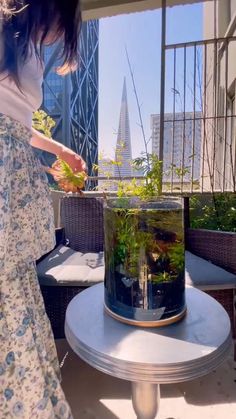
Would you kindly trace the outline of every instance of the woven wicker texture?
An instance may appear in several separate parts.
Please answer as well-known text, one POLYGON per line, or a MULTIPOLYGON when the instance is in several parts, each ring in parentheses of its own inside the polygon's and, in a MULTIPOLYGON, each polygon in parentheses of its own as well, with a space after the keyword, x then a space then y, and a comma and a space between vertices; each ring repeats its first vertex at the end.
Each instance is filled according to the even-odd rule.
MULTIPOLYGON (((103 251, 104 236, 103 227, 103 200, 98 198, 88 197, 84 197, 66 196, 61 199, 61 225, 64 226, 64 238, 69 241, 68 246, 75 250, 85 253, 88 252, 96 252, 103 251)), ((59 286, 40 286, 43 296, 47 313, 50 320, 55 338, 64 338, 64 328, 66 308, 73 297, 87 287, 69 286, 59 286)))
POLYGON ((66 310, 68 305, 74 296, 76 296, 80 292, 87 288, 85 287, 77 287, 79 286, 74 287, 62 286, 41 286, 41 291, 43 296, 47 314, 51 323, 52 328, 55 339, 65 338, 64 327, 66 310))
POLYGON ((234 300, 235 290, 231 289, 226 289, 224 290, 212 290, 204 291, 208 294, 214 298, 224 307, 228 314, 230 318, 232 329, 232 333, 234 338, 236 338, 236 325, 234 315, 235 317, 234 310, 234 300))
POLYGON ((186 245, 187 249, 198 256, 210 261, 215 264, 227 270, 228 271, 236 274, 236 233, 231 233, 227 232, 217 231, 191 229, 187 229, 186 240, 186 245))
POLYGON ((61 199, 61 223, 65 230, 65 237, 68 242, 69 247, 77 251, 83 252, 98 252, 103 250, 104 237, 103 224, 103 200, 98 198, 88 197, 69 197, 67 196, 61 199))
MULTIPOLYGON (((193 253, 235 274, 236 274, 236 233, 232 233, 219 231, 213 231, 201 229, 194 229, 186 228, 186 248, 193 253)), ((236 289, 221 289, 217 290, 205 291, 218 301, 225 309, 229 315, 232 327, 232 332, 233 338, 236 338, 236 289)), ((235 348, 234 358, 236 361, 236 350, 235 348)))

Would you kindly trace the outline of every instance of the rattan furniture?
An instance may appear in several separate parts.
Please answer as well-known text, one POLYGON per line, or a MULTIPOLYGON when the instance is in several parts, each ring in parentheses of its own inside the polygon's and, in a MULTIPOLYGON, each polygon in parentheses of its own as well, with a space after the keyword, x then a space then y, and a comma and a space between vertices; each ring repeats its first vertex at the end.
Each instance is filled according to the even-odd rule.
MULTIPOLYGON (((234 340, 236 337, 236 233, 217 231, 213 231, 201 229, 192 229, 190 228, 186 230, 186 249, 192 253, 215 265, 228 271, 235 275, 235 280, 221 284, 217 283, 217 281, 212 280, 211 283, 207 282, 207 286, 204 282, 200 284, 195 284, 196 287, 204 291, 217 300, 225 309, 230 317, 232 329, 232 333, 234 340)), ((235 349, 235 361, 236 359, 236 347, 235 349)))
MULTIPOLYGON (((86 254, 103 254, 103 244, 104 240, 103 225, 103 200, 91 197, 69 196, 64 196, 60 202, 60 215, 62 228, 56 229, 56 235, 57 241, 55 250, 47 255, 38 262, 37 266, 39 281, 44 300, 47 313, 50 320, 55 338, 64 338, 64 325, 66 308, 73 297, 80 292, 89 286, 101 281, 101 271, 98 279, 88 280, 85 282, 82 280, 71 279, 67 277, 65 281, 58 281, 55 275, 49 273, 63 262, 60 254, 61 250, 70 252, 77 251, 79 256, 86 254)), ((79 267, 79 261, 76 267, 78 275, 84 266, 79 267)), ((70 268, 68 265, 68 273, 70 268)))
POLYGON ((186 238, 186 248, 193 253, 205 259, 209 260, 216 265, 221 267, 232 273, 236 273, 236 233, 227 232, 221 231, 216 231, 201 229, 194 229, 188 228, 186 238))

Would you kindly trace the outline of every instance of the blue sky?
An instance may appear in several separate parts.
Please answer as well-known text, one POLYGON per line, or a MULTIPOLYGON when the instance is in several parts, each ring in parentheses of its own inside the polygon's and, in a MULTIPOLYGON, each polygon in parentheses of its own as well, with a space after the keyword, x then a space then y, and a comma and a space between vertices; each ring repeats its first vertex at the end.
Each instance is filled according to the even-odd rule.
MULTIPOLYGON (((138 112, 125 53, 125 47, 127 47, 134 74, 140 102, 142 106, 142 115, 147 139, 151 136, 150 123, 150 114, 159 112, 160 68, 161 14, 160 10, 138 13, 113 17, 100 20, 99 71, 99 151, 110 157, 114 157, 114 152, 118 127, 123 80, 126 75, 129 111, 133 157, 137 157, 144 148, 138 117, 138 112)), ((173 43, 202 39, 202 4, 189 5, 167 9, 167 43, 173 43)), ((167 102, 167 110, 171 111, 171 104, 167 102)))

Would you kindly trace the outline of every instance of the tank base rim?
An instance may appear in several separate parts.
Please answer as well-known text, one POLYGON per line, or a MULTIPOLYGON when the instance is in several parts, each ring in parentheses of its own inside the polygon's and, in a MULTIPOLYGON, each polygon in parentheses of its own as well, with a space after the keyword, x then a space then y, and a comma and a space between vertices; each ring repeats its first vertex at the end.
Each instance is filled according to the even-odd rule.
POLYGON ((161 327, 169 325, 177 322, 183 319, 185 316, 187 312, 187 307, 185 306, 183 310, 179 313, 178 314, 165 319, 163 319, 152 321, 141 321, 127 318, 119 315, 110 310, 104 302, 104 304, 105 312, 109 315, 114 319, 126 324, 131 325, 142 327, 150 328, 157 327, 161 327))

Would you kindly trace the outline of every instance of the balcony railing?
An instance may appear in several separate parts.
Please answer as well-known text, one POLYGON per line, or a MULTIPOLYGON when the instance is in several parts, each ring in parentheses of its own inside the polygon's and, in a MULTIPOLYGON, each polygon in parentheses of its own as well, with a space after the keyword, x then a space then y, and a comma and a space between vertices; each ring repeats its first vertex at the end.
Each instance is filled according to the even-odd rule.
MULTIPOLYGON (((205 192, 236 192, 236 151, 235 128, 235 82, 236 74, 235 69, 236 37, 230 37, 169 45, 165 45, 165 88, 164 135, 159 140, 159 148, 163 148, 163 162, 164 170, 169 168, 169 174, 164 174, 164 190, 166 184, 172 193, 176 188, 176 168, 179 176, 180 191, 192 193, 196 191, 205 192)), ((158 133, 158 121, 157 121, 156 129, 158 133)))
MULTIPOLYGON (((235 68, 236 46, 236 37, 223 38, 168 45, 163 46, 165 56, 164 111, 160 114, 152 115, 152 136, 153 152, 159 156, 163 163, 162 189, 164 193, 192 194, 197 193, 228 192, 236 192, 236 141, 235 122, 236 112, 235 105, 236 73, 235 68), (162 130, 161 123, 162 117, 164 121, 162 130)), ((87 190, 97 189, 102 191, 106 185, 105 190, 116 190, 118 180, 129 182, 133 177, 122 176, 122 167, 120 178, 102 175, 91 177, 87 183, 87 190)), ((144 177, 140 176, 135 178, 140 182, 144 181, 144 177)))

